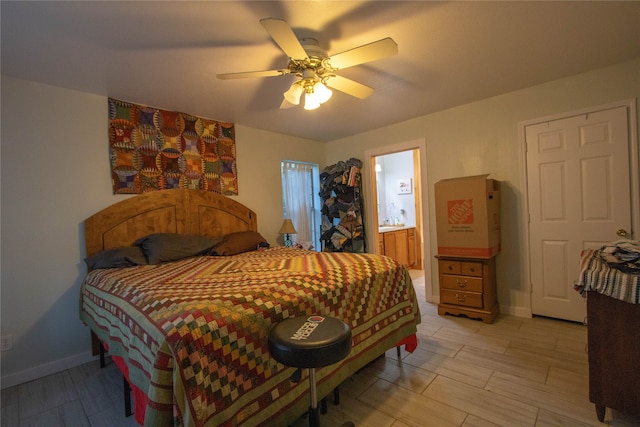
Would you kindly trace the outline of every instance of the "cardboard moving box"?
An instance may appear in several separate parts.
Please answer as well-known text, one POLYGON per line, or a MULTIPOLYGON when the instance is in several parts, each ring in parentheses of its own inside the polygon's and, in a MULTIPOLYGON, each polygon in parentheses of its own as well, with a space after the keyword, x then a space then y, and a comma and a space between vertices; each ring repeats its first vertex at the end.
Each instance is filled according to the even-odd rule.
POLYGON ((500 237, 500 200, 499 181, 487 178, 489 174, 441 180, 435 184, 436 215, 438 254, 445 256, 455 256, 475 258, 490 258, 499 253, 501 248, 500 237))

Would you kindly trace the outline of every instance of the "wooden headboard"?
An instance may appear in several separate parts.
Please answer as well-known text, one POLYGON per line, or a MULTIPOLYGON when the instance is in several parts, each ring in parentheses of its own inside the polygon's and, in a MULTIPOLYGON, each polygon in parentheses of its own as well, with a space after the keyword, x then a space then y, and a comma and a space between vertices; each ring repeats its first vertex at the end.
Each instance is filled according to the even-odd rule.
POLYGON ((236 231, 257 231, 257 218, 255 212, 235 200, 209 191, 181 189, 170 189, 150 192, 115 203, 90 217, 84 221, 85 235, 86 255, 89 256, 105 249, 129 246, 137 239, 153 233, 166 233, 193 234, 217 237, 236 231))

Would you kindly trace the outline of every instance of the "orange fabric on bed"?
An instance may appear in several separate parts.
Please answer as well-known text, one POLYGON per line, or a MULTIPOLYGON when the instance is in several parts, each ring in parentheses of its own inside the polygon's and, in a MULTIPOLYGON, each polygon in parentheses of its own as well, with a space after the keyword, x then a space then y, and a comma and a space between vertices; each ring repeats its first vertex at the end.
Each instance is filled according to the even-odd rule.
POLYGON ((413 334, 406 337, 399 342, 398 341, 397 346, 405 345, 405 350, 411 353, 413 353, 417 347, 418 343, 416 334, 413 334))

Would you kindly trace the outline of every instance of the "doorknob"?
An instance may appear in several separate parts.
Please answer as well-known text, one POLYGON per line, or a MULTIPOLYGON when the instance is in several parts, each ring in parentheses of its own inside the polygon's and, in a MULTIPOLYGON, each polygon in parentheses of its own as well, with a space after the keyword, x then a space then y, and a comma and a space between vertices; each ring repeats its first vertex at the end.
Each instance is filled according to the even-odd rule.
POLYGON ((628 233, 626 230, 622 229, 618 229, 616 233, 616 234, 621 237, 625 237, 629 234, 628 233))

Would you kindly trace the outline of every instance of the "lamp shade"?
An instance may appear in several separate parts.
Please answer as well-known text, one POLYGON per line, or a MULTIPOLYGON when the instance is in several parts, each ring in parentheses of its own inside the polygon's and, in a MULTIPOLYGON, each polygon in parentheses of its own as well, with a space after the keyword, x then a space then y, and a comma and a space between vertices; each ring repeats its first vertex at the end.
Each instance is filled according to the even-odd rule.
POLYGON ((295 234, 297 233, 291 219, 284 219, 283 223, 279 231, 279 234, 295 234))
POLYGON ((292 84, 290 88, 284 94, 284 98, 290 103, 294 105, 298 105, 300 101, 301 96, 304 90, 302 86, 297 82, 292 84))
POLYGON ((322 104, 329 100, 330 99, 332 95, 332 91, 325 85, 321 82, 317 82, 314 87, 314 92, 317 97, 318 103, 322 104))
POLYGON ((320 105, 320 103, 314 93, 313 92, 311 93, 306 93, 305 96, 305 102, 304 109, 307 110, 312 110, 317 109, 320 105))

